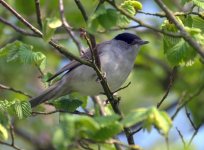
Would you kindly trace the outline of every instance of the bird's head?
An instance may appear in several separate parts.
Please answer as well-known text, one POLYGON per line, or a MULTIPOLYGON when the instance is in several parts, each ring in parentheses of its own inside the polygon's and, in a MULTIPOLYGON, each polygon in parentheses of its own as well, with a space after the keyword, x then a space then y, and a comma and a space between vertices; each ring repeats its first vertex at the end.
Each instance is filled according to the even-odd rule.
POLYGON ((123 33, 119 34, 113 39, 123 41, 130 45, 135 45, 139 46, 150 43, 147 41, 142 40, 141 38, 134 34, 128 33, 123 33))

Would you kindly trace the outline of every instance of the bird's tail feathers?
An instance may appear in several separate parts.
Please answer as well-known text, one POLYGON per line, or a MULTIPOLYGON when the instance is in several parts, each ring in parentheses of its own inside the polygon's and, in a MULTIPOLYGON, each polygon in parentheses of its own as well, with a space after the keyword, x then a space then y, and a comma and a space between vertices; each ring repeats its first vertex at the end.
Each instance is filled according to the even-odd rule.
POLYGON ((50 87, 39 95, 39 96, 33 98, 29 101, 31 105, 32 108, 35 107, 40 104, 44 102, 53 98, 57 97, 58 94, 59 96, 60 88, 59 90, 58 86, 54 85, 50 87))

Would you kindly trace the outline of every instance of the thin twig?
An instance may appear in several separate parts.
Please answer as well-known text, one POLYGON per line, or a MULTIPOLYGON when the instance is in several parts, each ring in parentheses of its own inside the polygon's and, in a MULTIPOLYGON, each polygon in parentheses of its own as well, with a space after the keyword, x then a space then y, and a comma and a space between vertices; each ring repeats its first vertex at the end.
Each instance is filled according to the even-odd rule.
POLYGON ((0 16, 0 22, 1 22, 9 26, 15 30, 16 31, 22 34, 30 36, 38 37, 38 35, 25 30, 9 22, 5 19, 0 16))
POLYGON ((77 6, 81 12, 82 15, 86 23, 88 21, 88 17, 84 8, 80 1, 81 0, 75 0, 75 2, 77 6))
MULTIPOLYGON (((201 13, 189 11, 190 12, 175 12, 173 13, 175 17, 176 16, 183 16, 194 15, 198 16, 203 19, 204 19, 204 17, 201 13)), ((140 11, 137 11, 137 13, 141 13, 141 14, 153 16, 162 18, 166 17, 165 18, 167 17, 165 13, 161 12, 156 13, 152 13, 140 11)))
POLYGON ((0 144, 5 145, 9 147, 12 147, 13 149, 20 150, 24 150, 15 145, 14 136, 14 132, 13 127, 14 126, 10 125, 10 133, 11 139, 11 143, 7 143, 2 141, 0 141, 0 144))
POLYGON ((24 92, 13 88, 2 84, 0 84, 0 88, 2 89, 11 91, 16 93, 21 94, 27 97, 31 98, 33 97, 24 92))
POLYGON ((35 0, 35 1, 36 15, 38 24, 40 28, 41 30, 42 28, 42 18, 40 8, 40 0, 35 0))
POLYGON ((24 150, 20 148, 15 145, 12 145, 8 143, 1 141, 0 140, 0 144, 5 145, 9 147, 13 147, 11 148, 18 150, 24 150))
POLYGON ((181 139, 184 146, 184 149, 186 149, 186 143, 182 134, 180 130, 176 127, 176 129, 181 139))
POLYGON ((64 7, 63 0, 59 0, 59 7, 61 19, 63 26, 69 35, 72 39, 73 41, 76 45, 78 49, 80 54, 82 54, 82 52, 84 51, 84 47, 83 49, 81 42, 77 39, 77 37, 74 32, 72 32, 71 28, 65 17, 64 11, 64 7))
MULTIPOLYGON (((14 15, 25 25, 29 28, 36 34, 40 37, 42 38, 43 34, 36 28, 32 25, 24 18, 18 13, 8 4, 3 0, 0 0, 0 3, 8 10, 14 15)), ((62 54, 68 58, 74 59, 75 60, 83 64, 90 66, 91 66, 93 65, 89 62, 78 57, 74 55, 65 48, 62 46, 57 44, 55 41, 51 40, 50 39, 49 44, 52 46, 62 54)))
POLYGON ((193 122, 191 118, 191 115, 189 111, 188 113, 187 106, 185 106, 185 109, 186 115, 189 120, 191 124, 195 131, 197 128, 193 122))
POLYGON ((122 14, 124 15, 128 18, 136 22, 141 26, 148 28, 156 32, 158 32, 169 36, 176 37, 180 37, 182 36, 178 33, 166 32, 168 31, 161 30, 145 23, 138 19, 132 16, 124 10, 116 5, 113 1, 109 0, 105 0, 110 4, 117 10, 122 14))
POLYGON ((128 82, 128 84, 120 88, 113 92, 113 93, 117 93, 117 92, 122 90, 128 87, 130 87, 128 86, 132 83, 130 82, 128 82))
MULTIPOLYGON (((174 114, 173 114, 171 118, 173 119, 171 120, 173 120, 181 109, 196 97, 199 96, 204 89, 204 85, 202 85, 194 94, 190 95, 189 96, 185 101, 181 104, 180 105, 176 110, 174 114)), ((183 100, 185 97, 182 98, 182 99, 183 100)))
POLYGON ((204 50, 200 44, 188 34, 182 25, 179 23, 174 15, 163 2, 162 0, 155 0, 155 1, 165 13, 167 17, 171 22, 175 24, 175 25, 180 31, 180 33, 185 41, 189 43, 189 45, 191 45, 203 59, 204 57, 204 50))
POLYGON ((193 140, 197 134, 200 128, 203 124, 201 123, 196 129, 189 141, 187 147, 187 148, 191 146, 189 145, 191 145, 193 140))
POLYGON ((71 112, 64 110, 53 110, 55 111, 45 112, 38 112, 40 111, 36 112, 38 111, 33 111, 32 114, 33 116, 40 115, 49 115, 57 113, 68 113, 72 114, 85 115, 92 117, 93 117, 93 114, 90 114, 77 111, 77 110, 73 112, 71 112))
POLYGON ((164 95, 160 101, 157 105, 157 107, 158 109, 167 97, 173 84, 174 79, 176 71, 177 71, 177 67, 174 67, 170 76, 169 83, 166 91, 164 95))

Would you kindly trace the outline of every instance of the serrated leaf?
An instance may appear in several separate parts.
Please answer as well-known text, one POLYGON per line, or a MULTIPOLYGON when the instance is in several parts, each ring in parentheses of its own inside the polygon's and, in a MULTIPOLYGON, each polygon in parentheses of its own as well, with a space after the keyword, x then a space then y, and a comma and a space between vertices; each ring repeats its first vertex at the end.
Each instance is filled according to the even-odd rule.
MULTIPOLYGON (((132 16, 133 16, 137 13, 136 12, 134 5, 133 6, 131 1, 125 1, 120 5, 120 9, 121 8, 124 10, 132 16)), ((118 20, 118 24, 117 22, 118 26, 122 27, 126 27, 131 21, 131 19, 130 19, 125 16, 121 14, 120 13, 118 20)))
POLYGON ((8 138, 8 133, 5 127, 1 124, 0 125, 0 139, 7 140, 8 138))
POLYGON ((29 45, 23 44, 23 42, 19 48, 18 54, 20 59, 22 63, 27 64, 32 64, 33 62, 33 52, 32 51, 33 47, 29 45))
POLYGON ((204 10, 204 1, 202 0, 192 0, 194 4, 198 6, 199 7, 203 8, 204 10))
POLYGON ((192 27, 197 28, 202 30, 203 33, 204 31, 204 20, 198 16, 193 16, 192 18, 193 22, 192 23, 192 27))
POLYGON ((74 92, 69 95, 70 99, 74 99, 79 100, 84 104, 80 105, 84 108, 87 106, 88 96, 81 95, 80 93, 74 92))
POLYGON ((94 140, 96 140, 103 141, 108 139, 111 138, 119 133, 123 130, 122 125, 118 122, 113 122, 109 124, 108 124, 105 126, 100 127, 100 129, 96 132, 92 138, 94 140))
POLYGON ((44 70, 46 66, 46 56, 41 52, 33 52, 33 57, 34 61, 41 70, 44 70))
POLYGON ((153 107, 150 111, 149 114, 150 114, 146 122, 145 121, 146 127, 148 130, 152 124, 153 125, 156 127, 157 130, 158 128, 159 132, 166 136, 167 136, 170 129, 172 125, 172 122, 170 118, 167 114, 167 113, 163 111, 159 111, 157 108, 153 107))
POLYGON ((153 107, 154 108, 145 109, 147 108, 142 108, 134 110, 127 115, 121 122, 124 126, 129 127, 138 123, 141 122, 143 123, 143 128, 149 131, 151 131, 152 126, 155 126, 160 132, 166 136, 168 133, 172 125, 171 119, 170 118, 167 114, 167 113, 163 111, 159 111, 157 108, 153 107))
POLYGON ((100 124, 101 125, 105 125, 110 124, 119 120, 120 118, 120 116, 115 114, 111 115, 105 116, 94 117, 94 120, 100 124))
POLYGON ((179 65, 178 64, 183 62, 185 63, 188 63, 188 61, 192 61, 196 55, 196 54, 195 50, 191 47, 183 40, 182 40, 170 49, 166 52, 167 58, 171 64, 175 65, 179 65))
POLYGON ((82 105, 82 101, 75 99, 60 98, 60 99, 56 101, 53 103, 54 105, 57 109, 61 109, 65 110, 69 112, 74 112, 78 107, 82 105))
POLYGON ((110 29, 112 27, 116 25, 118 16, 117 10, 116 12, 114 9, 107 9, 105 13, 99 16, 98 15, 98 19, 97 17, 98 21, 101 25, 103 27, 106 29, 110 29))
POLYGON ((31 115, 31 112, 32 110, 29 102, 25 101, 20 101, 16 100, 14 107, 15 105, 15 111, 18 118, 21 119, 25 118, 31 115))
POLYGON ((132 111, 126 116, 125 117, 121 122, 124 126, 129 127, 135 124, 145 120, 148 116, 149 115, 148 110, 149 109, 141 108, 139 109, 137 109, 132 111))

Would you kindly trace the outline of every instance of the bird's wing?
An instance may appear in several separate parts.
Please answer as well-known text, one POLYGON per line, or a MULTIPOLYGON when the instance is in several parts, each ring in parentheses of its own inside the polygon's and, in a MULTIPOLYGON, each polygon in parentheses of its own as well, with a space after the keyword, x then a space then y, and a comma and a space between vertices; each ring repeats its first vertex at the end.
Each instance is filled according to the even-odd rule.
POLYGON ((52 80, 61 74, 67 71, 70 71, 80 65, 82 65, 80 63, 74 60, 72 61, 68 64, 66 65, 57 72, 46 81, 48 82, 52 80))
MULTIPOLYGON (((72 61, 68 64, 66 65, 52 76, 53 77, 51 77, 46 81, 48 82, 52 80, 61 74, 67 71, 69 71, 69 72, 73 69, 81 65, 81 63, 77 61, 74 60, 72 61)), ((91 53, 89 49, 86 49, 82 56, 80 57, 83 59, 87 60, 91 60, 91 53)), ((97 44, 98 55, 100 55, 102 53, 102 49, 101 46, 103 46, 110 43, 110 42, 107 41, 100 44, 97 44)))

